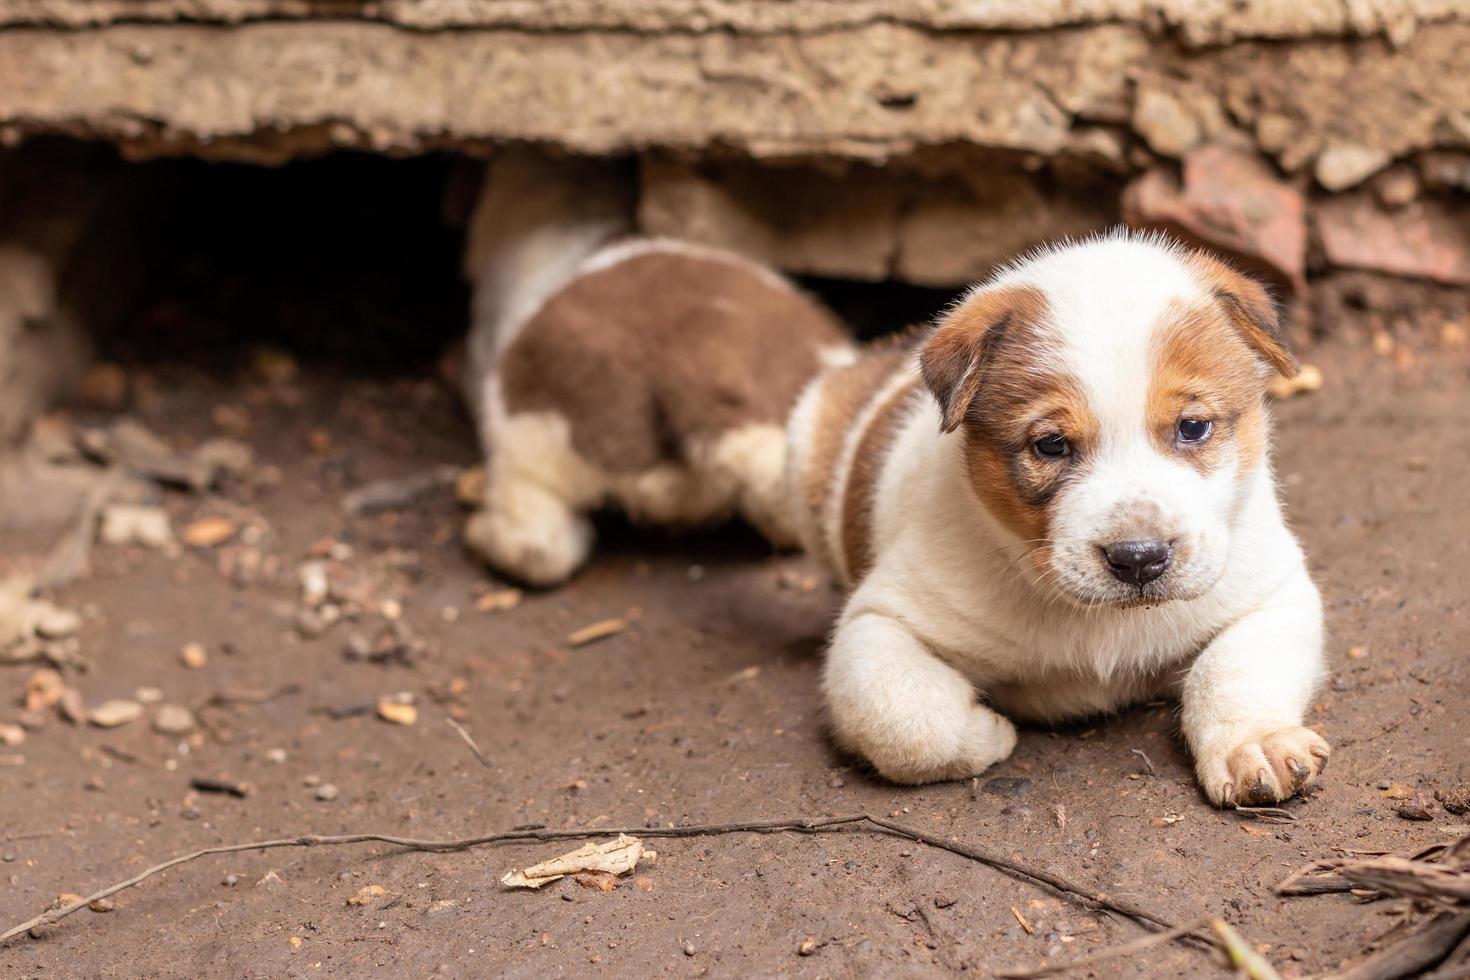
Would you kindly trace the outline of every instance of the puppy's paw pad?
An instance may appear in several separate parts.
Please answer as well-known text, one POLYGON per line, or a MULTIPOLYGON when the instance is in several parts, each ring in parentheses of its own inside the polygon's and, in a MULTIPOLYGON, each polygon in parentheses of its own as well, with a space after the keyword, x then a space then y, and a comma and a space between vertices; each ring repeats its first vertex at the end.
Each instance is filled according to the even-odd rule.
POLYGON ((1312 786, 1325 768, 1330 754, 1328 743, 1317 733, 1305 727, 1294 727, 1264 734, 1239 744, 1221 760, 1201 766, 1201 774, 1207 774, 1206 790, 1217 805, 1259 806, 1272 804, 1289 798, 1312 786))

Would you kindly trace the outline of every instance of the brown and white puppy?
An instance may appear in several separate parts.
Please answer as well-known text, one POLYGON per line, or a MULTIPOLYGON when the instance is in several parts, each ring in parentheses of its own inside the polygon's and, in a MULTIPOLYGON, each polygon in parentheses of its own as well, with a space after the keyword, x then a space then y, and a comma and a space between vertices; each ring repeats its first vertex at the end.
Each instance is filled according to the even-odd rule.
POLYGON ((1155 696, 1176 695, 1200 784, 1217 805, 1285 799, 1315 781, 1330 751, 1320 735, 1303 726, 1304 711, 1323 671, 1321 606, 1298 545, 1283 521, 1269 462, 1265 384, 1274 371, 1292 372, 1276 310, 1260 285, 1213 259, 1158 238, 1117 233, 1035 253, 970 291, 933 329, 820 376, 803 395, 791 419, 789 476, 800 538, 852 590, 828 653, 824 687, 836 737, 892 780, 913 783, 973 776, 1010 754, 1017 738, 1011 718, 1048 722, 1100 713, 1155 696))
POLYGON ((784 496, 785 422, 801 390, 824 365, 852 359, 853 349, 831 314, 772 271, 729 253, 669 240, 629 236, 627 191, 617 174, 595 164, 513 154, 493 166, 470 231, 468 272, 475 285, 475 322, 469 344, 472 390, 488 460, 484 506, 467 527, 467 541, 495 568, 535 585, 565 581, 589 557, 594 534, 586 513, 603 505, 617 505, 639 520, 664 523, 705 522, 738 513, 778 544, 795 544, 784 496))

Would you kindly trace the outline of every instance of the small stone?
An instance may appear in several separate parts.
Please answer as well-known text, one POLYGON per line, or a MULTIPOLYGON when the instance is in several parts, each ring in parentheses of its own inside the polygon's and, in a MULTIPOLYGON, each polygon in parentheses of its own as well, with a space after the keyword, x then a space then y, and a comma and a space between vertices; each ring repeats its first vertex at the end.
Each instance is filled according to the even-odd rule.
POLYGON ((845 787, 845 780, 839 775, 834 775, 829 779, 827 784, 829 788, 839 789, 845 787))
POLYGON ((28 711, 46 710, 60 703, 66 691, 65 683, 59 672, 49 668, 35 671, 28 680, 23 704, 28 711))
POLYGON ((87 719, 87 713, 80 693, 77 689, 68 687, 62 693, 57 705, 58 710, 62 718, 73 725, 82 725, 87 719))
POLYGON ((1133 127, 1157 153, 1167 156, 1181 156, 1198 145, 1203 135, 1199 120, 1187 105, 1162 88, 1147 87, 1139 91, 1133 115, 1133 127))
POLYGON ((88 720, 95 726, 106 728, 119 727, 135 721, 144 715, 144 706, 135 700, 121 699, 111 699, 104 702, 89 713, 88 720))
POLYGON ((696 948, 691 942, 685 942, 682 947, 683 952, 686 957, 694 957, 697 952, 696 948))
POLYGON ((115 546, 137 545, 154 549, 165 548, 174 541, 168 513, 162 507, 128 504, 111 504, 102 512, 98 535, 103 543, 115 546))
POLYGON ((804 957, 809 956, 815 953, 818 947, 818 943, 814 936, 806 936, 800 942, 797 949, 798 955, 804 957))
POLYGON ((196 726, 196 722, 193 714, 188 708, 174 704, 162 704, 157 710, 152 721, 152 726, 157 733, 168 735, 181 735, 193 731, 196 726))
POLYGON ((988 780, 984 785, 984 790, 989 794, 1004 798, 1019 798, 1027 792, 1032 784, 1030 779, 1022 777, 998 777, 988 780))
POLYGON ((1391 156, 1384 150, 1354 143, 1332 142, 1323 149, 1316 162, 1315 173, 1318 182, 1329 191, 1338 192, 1354 187, 1391 163, 1391 156))
POLYGON ((8 748, 18 747, 25 742, 27 734, 24 728, 17 724, 7 723, 0 723, 0 746, 8 748))
POLYGON ((379 885, 371 884, 363 886, 352 896, 347 899, 347 905, 359 907, 368 905, 387 894, 386 889, 379 885))
POLYGON ((234 887, 238 886, 240 879, 238 875, 234 874, 229 874, 224 877, 221 883, 224 887, 234 887))
POLYGON ((1433 821, 1433 816, 1426 806, 1418 803, 1404 803, 1395 807, 1395 813, 1402 819, 1413 821, 1433 821))
POLYGON ((42 603, 33 624, 34 632, 46 639, 62 639, 73 635, 79 631, 81 626, 81 617, 75 612, 57 607, 47 603, 42 603))
POLYGON ((135 699, 144 705, 158 704, 162 702, 164 696, 162 690, 158 688, 149 686, 136 688, 134 695, 135 699))
POLYGON ((339 790, 333 783, 323 783, 317 787, 315 795, 317 800, 325 802, 330 802, 336 800, 339 795, 339 790))
POLYGON ((115 910, 115 905, 111 899, 106 898, 102 898, 94 901, 89 904, 88 908, 95 913, 107 913, 115 910))
POLYGON ((180 651, 180 662, 188 669, 201 669, 207 665, 208 661, 207 651, 203 644, 196 642, 191 642, 183 645, 180 651))

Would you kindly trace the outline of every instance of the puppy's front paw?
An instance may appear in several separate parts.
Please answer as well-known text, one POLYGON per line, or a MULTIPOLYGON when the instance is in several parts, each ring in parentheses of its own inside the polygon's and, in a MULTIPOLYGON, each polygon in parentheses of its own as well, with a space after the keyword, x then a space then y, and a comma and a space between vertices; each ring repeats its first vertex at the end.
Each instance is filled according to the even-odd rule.
POLYGON ((1325 767, 1330 753, 1330 745, 1319 735, 1306 727, 1292 727, 1258 735, 1242 742, 1229 751, 1203 754, 1197 761, 1198 778, 1210 800, 1217 806, 1252 806, 1267 805, 1284 800, 1313 785, 1325 767))

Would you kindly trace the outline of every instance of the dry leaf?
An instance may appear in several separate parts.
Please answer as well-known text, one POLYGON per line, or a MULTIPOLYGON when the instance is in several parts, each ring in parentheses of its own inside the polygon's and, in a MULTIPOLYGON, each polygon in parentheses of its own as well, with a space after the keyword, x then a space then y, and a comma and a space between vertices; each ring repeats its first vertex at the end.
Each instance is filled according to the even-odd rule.
POLYGON ((1382 796, 1389 799, 1406 799, 1410 798, 1414 795, 1414 791, 1406 785, 1402 784, 1394 784, 1387 789, 1382 791, 1382 796))
POLYGON ((599 843, 588 843, 575 850, 548 861, 520 870, 513 869, 501 878, 501 882, 505 887, 534 889, 566 876, 587 872, 602 873, 613 876, 625 874, 635 869, 640 859, 646 857, 652 861, 656 852, 644 851, 642 843, 638 838, 620 834, 616 840, 599 843))
POLYGON ((186 543, 195 547, 213 547, 223 543, 235 535, 238 526, 228 518, 220 516, 213 516, 200 519, 190 524, 184 529, 183 536, 186 543))
POLYGON ((623 618, 613 618, 585 626, 572 632, 567 638, 569 644, 573 647, 580 647, 617 634, 625 630, 628 624, 627 620, 623 618))

